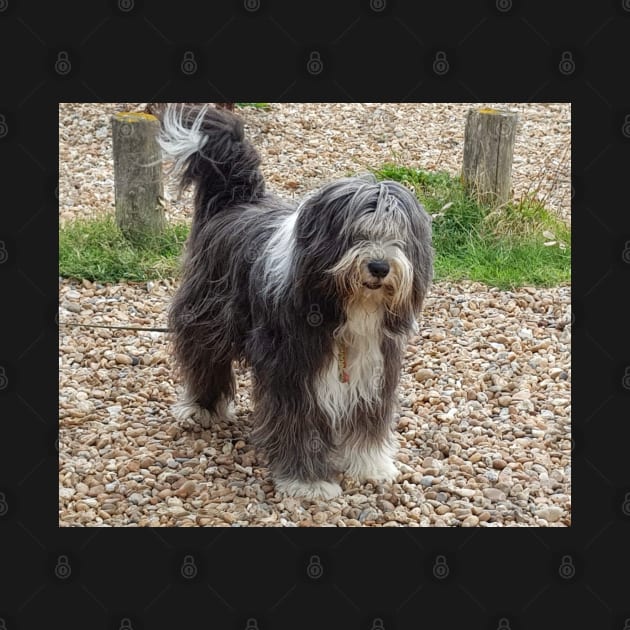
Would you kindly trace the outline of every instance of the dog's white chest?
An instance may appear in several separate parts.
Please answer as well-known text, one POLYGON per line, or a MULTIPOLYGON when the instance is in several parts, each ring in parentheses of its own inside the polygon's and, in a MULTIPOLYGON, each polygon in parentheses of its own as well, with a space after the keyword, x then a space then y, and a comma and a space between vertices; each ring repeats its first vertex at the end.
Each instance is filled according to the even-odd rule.
POLYGON ((370 311, 357 308, 349 312, 346 323, 338 332, 333 355, 320 376, 317 387, 318 401, 329 417, 333 427, 338 428, 348 416, 351 410, 361 401, 371 402, 379 396, 382 385, 383 371, 383 357, 381 349, 381 329, 382 313, 380 308, 370 311))

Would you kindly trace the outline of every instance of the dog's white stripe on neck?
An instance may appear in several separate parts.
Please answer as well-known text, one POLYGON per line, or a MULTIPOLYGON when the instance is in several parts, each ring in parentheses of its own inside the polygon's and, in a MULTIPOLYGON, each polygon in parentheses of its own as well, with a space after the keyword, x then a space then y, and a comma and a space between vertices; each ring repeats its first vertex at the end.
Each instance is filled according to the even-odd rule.
POLYGON ((265 283, 272 297, 278 297, 288 277, 288 273, 292 262, 295 239, 295 226, 300 208, 287 215, 280 220, 274 233, 269 240, 265 253, 265 283))
POLYGON ((383 376, 383 357, 381 349, 383 308, 381 304, 358 302, 348 308, 346 321, 337 331, 334 355, 319 375, 316 385, 318 403, 327 414, 334 430, 341 429, 344 421, 360 400, 373 401, 380 396, 381 380, 383 376), (340 352, 345 355, 343 363, 346 379, 340 378, 340 352))

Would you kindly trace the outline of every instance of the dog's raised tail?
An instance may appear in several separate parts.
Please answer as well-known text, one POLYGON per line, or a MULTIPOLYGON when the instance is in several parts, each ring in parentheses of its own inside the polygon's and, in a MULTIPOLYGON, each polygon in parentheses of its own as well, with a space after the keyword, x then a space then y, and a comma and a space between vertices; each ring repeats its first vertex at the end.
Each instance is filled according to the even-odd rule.
POLYGON ((201 107, 183 104, 170 104, 160 111, 161 129, 159 140, 164 159, 172 161, 172 170, 179 175, 181 189, 195 185, 195 211, 197 220, 207 218, 224 208, 239 204, 255 201, 263 195, 265 187, 260 167, 260 158, 255 148, 245 137, 243 120, 230 112, 207 105, 201 107))

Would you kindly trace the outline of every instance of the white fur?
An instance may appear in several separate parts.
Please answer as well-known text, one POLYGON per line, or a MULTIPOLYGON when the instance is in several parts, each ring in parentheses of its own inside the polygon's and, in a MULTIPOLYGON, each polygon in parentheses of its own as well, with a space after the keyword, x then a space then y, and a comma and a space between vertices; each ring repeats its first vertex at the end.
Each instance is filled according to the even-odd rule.
POLYGON ((337 331, 337 342, 334 355, 325 370, 320 374, 317 385, 317 400, 328 416, 334 431, 343 430, 343 423, 360 399, 370 401, 378 396, 378 382, 383 372, 383 358, 380 346, 381 338, 383 308, 380 304, 368 302, 368 307, 363 303, 348 308, 346 323, 337 331), (339 355, 342 345, 345 351, 348 382, 343 382, 340 378, 339 355))
POLYGON ((348 306, 346 323, 336 332, 338 341, 334 357, 320 377, 317 387, 318 401, 329 417, 337 441, 341 442, 333 457, 336 468, 361 482, 369 480, 381 482, 390 482, 396 479, 398 472, 393 460, 396 449, 392 438, 377 444, 358 441, 351 442, 344 440, 344 424, 359 400, 372 401, 379 395, 380 379, 383 374, 384 360, 381 350, 382 320, 384 309, 379 292, 366 289, 362 298, 348 306), (341 343, 345 349, 348 383, 340 380, 339 351, 341 343))
POLYGON ((228 420, 234 418, 235 414, 233 404, 222 398, 218 403, 216 413, 212 413, 201 406, 186 392, 172 408, 173 414, 178 421, 183 421, 189 419, 196 421, 204 428, 209 428, 218 422, 228 420))
POLYGON ((373 444, 367 446, 363 444, 354 444, 346 442, 339 449, 335 457, 336 466, 349 476, 361 481, 371 480, 381 482, 390 482, 395 480, 398 475, 398 471, 393 461, 395 450, 393 442, 389 441, 385 443, 373 444))
POLYGON ((412 323, 412 328, 410 332, 409 337, 412 337, 419 334, 420 330, 420 326, 415 318, 412 323))
POLYGON ((321 480, 310 482, 306 482, 295 479, 276 479, 276 490, 281 493, 284 493, 290 496, 298 496, 313 500, 316 499, 330 499, 340 495, 342 490, 338 483, 321 480))
POLYGON ((173 160, 173 169, 175 173, 181 171, 185 166, 187 161, 204 146, 209 138, 199 130, 208 107, 204 106, 199 112, 191 126, 186 126, 182 120, 184 109, 170 106, 165 109, 162 119, 163 132, 157 138, 165 158, 173 160))
POLYGON ((293 256, 294 239, 295 226, 298 216, 299 209, 289 214, 280 221, 275 232, 269 241, 265 251, 265 267, 264 271, 265 279, 265 284, 271 296, 277 299, 287 279, 293 256))

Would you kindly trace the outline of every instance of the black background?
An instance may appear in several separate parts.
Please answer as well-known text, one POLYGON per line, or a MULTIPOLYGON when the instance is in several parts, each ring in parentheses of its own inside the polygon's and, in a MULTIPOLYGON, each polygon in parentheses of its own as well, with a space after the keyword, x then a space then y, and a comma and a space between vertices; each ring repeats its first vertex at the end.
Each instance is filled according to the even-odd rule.
POLYGON ((627 302, 630 265, 623 253, 630 242, 628 191, 630 137, 623 125, 630 113, 630 0, 577 3, 573 1, 473 0, 464 3, 385 0, 347 2, 272 0, 196 3, 186 0, 172 3, 135 0, 40 3, 0 0, 0 286, 0 629, 38 628, 140 630, 152 628, 318 629, 481 628, 497 629, 630 628, 630 523, 629 390, 622 380, 630 363, 627 302), (57 277, 57 103, 72 101, 170 101, 572 101, 573 118, 573 419, 574 425, 573 524, 572 528, 438 529, 274 529, 84 530, 57 528, 57 277), (195 558, 196 576, 185 580, 180 569, 185 554, 195 558), (438 579, 432 569, 439 554, 445 557, 449 575, 438 579), (182 59, 191 50, 196 66, 193 74, 182 73, 182 59), (66 556, 70 574, 58 578, 59 556, 66 556), (318 75, 306 70, 315 51, 320 59, 318 75), (318 578, 307 571, 314 555, 320 559, 318 578), (435 71, 436 54, 448 62, 435 71))

